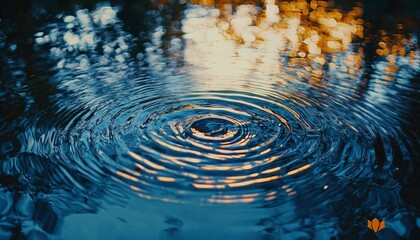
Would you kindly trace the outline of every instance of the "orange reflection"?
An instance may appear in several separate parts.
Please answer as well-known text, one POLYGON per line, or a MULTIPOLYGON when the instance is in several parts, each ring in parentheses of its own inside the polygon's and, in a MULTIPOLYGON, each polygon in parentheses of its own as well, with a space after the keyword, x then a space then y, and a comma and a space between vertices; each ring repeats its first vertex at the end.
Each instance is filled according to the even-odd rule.
POLYGON ((246 181, 242 182, 228 184, 230 188, 231 187, 241 187, 250 185, 255 184, 263 183, 279 179, 280 177, 278 174, 277 176, 273 176, 264 178, 262 178, 251 180, 246 181))
MULTIPOLYGON (((385 62, 381 65, 377 65, 377 70, 382 71, 377 75, 381 75, 381 79, 387 81, 394 80, 394 78, 398 73, 399 69, 405 65, 414 65, 418 64, 418 59, 416 59, 415 44, 416 40, 414 36, 410 34, 404 34, 396 33, 390 34, 384 30, 378 30, 379 40, 375 53, 384 58, 385 62)), ((405 27, 401 24, 397 24, 397 29, 402 29, 405 27)))
POLYGON ((115 171, 116 174, 128 180, 130 180, 136 182, 138 181, 138 179, 126 173, 124 173, 120 171, 115 171))
POLYGON ((194 183, 192 184, 195 188, 202 189, 221 189, 225 188, 225 185, 218 185, 206 184, 202 184, 194 183))
POLYGON ((289 176, 290 176, 298 173, 308 169, 311 167, 311 164, 306 164, 308 165, 305 165, 296 169, 290 171, 285 174, 289 176))
POLYGON ((130 151, 128 152, 130 156, 131 156, 137 160, 153 168, 159 170, 161 170, 166 169, 164 167, 156 164, 138 155, 133 152, 130 151))
POLYGON ((176 180, 175 178, 169 177, 165 177, 159 176, 156 178, 160 181, 165 182, 175 182, 176 180))
POLYGON ((213 90, 217 89, 232 90, 248 90, 252 87, 253 92, 263 91, 268 82, 277 82, 287 86, 289 81, 295 81, 297 77, 301 79, 309 78, 311 83, 317 87, 324 74, 330 70, 336 79, 341 79, 346 74, 362 76, 363 56, 363 48, 353 49, 352 41, 356 38, 363 38, 363 20, 361 16, 364 10, 358 5, 347 13, 334 7, 333 1, 313 1, 309 2, 305 0, 287 1, 266 0, 262 1, 239 1, 225 0, 216 1, 192 0, 196 5, 191 5, 185 12, 185 17, 182 22, 183 38, 185 42, 184 55, 185 71, 197 85, 199 90, 213 90), (232 78, 236 81, 225 81, 232 78))
POLYGON ((261 172, 263 174, 267 174, 279 171, 281 168, 282 167, 277 167, 269 169, 268 169, 261 172))
MULTIPOLYGON (((363 37, 362 7, 355 7, 346 13, 333 7, 333 1, 312 1, 300 0, 292 1, 192 0, 191 2, 203 6, 191 5, 185 12, 185 17, 182 22, 183 39, 185 40, 184 57, 187 75, 196 83, 198 90, 251 90, 256 93, 263 92, 267 83, 279 83, 283 86, 296 78, 307 79, 315 86, 323 86, 319 81, 327 71, 330 78, 339 79, 353 75, 352 79, 360 79, 356 75, 361 75, 360 69, 364 66, 363 48, 351 42, 355 39, 363 37), (255 3, 262 3, 262 9, 255 3), (226 81, 232 78, 236 81, 226 81)), ((276 182, 284 176, 291 176, 308 170, 313 165, 307 164, 280 175, 281 166, 276 162, 282 155, 263 158, 247 163, 237 164, 223 164, 225 159, 240 159, 246 157, 248 152, 258 150, 261 146, 231 150, 222 145, 215 148, 192 140, 187 143, 199 148, 209 150, 213 153, 202 152, 186 149, 182 145, 165 142, 158 135, 167 133, 162 130, 159 134, 152 132, 155 142, 168 149, 197 157, 169 156, 141 145, 140 149, 162 157, 154 163, 132 152, 127 153, 138 161, 134 164, 143 171, 153 175, 152 178, 164 182, 180 181, 176 178, 167 177, 163 171, 169 170, 157 163, 173 163, 181 168, 179 176, 189 178, 188 187, 219 192, 208 201, 223 203, 251 202, 260 197, 269 201, 276 198, 276 192, 252 196, 245 195, 225 196, 223 189, 247 187, 261 183, 276 182), (258 167, 275 161, 270 167, 257 171, 258 167), (200 170, 200 174, 189 173, 191 168, 200 170), (218 160, 209 163, 202 159, 218 160)), ((399 72, 397 62, 401 59, 418 63, 417 54, 412 47, 414 38, 396 34, 390 36, 386 31, 381 30, 375 52, 386 60, 376 67, 382 72, 381 79, 389 81, 399 72)), ((290 128, 286 119, 269 109, 236 99, 233 94, 229 92, 231 99, 222 99, 219 95, 211 96, 195 95, 211 100, 221 100, 261 109, 278 118, 286 127, 290 128)), ((317 103, 308 99, 302 94, 299 98, 289 99, 286 92, 281 100, 290 101, 302 107, 317 103)), ((119 176, 132 181, 137 181, 135 172, 126 171, 116 172, 119 176)), ((298 112, 279 102, 273 103, 293 114, 296 119, 304 121, 298 112)), ((291 196, 298 193, 289 186, 283 186, 284 193, 291 196)), ((250 135, 237 144, 245 146, 256 135, 250 135)), ((214 110, 229 111, 235 114, 247 114, 226 108, 214 108, 214 110)), ((199 130, 192 128, 193 133, 201 138, 207 138, 199 130)), ((260 150, 261 156, 271 153, 272 149, 260 150)), ((232 132, 220 138, 232 137, 232 132)), ((325 185, 322 189, 327 190, 329 185, 325 185)), ((247 98, 261 100, 253 96, 247 98)), ((140 189, 131 187, 135 192, 140 189)), ((348 126, 357 131, 352 125, 348 126)))

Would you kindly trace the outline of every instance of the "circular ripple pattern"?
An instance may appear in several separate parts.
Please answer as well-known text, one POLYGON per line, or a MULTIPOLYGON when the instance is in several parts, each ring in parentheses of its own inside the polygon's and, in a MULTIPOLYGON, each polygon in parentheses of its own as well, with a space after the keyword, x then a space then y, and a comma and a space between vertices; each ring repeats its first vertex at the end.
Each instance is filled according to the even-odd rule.
POLYGON ((68 159, 77 165, 76 169, 82 169, 93 178, 102 178, 110 174, 117 180, 138 193, 141 197, 176 201, 195 200, 230 202, 247 202, 270 198, 273 193, 270 189, 276 189, 291 180, 287 179, 294 174, 299 182, 318 165, 337 164, 340 153, 336 150, 343 141, 343 126, 339 132, 334 124, 339 124, 338 117, 327 109, 323 109, 315 102, 303 97, 267 94, 262 95, 230 91, 211 91, 167 96, 159 98, 120 98, 121 104, 110 103, 78 114, 73 122, 68 125, 69 137, 66 148, 71 149, 68 159), (76 155, 78 160, 74 161, 76 155))

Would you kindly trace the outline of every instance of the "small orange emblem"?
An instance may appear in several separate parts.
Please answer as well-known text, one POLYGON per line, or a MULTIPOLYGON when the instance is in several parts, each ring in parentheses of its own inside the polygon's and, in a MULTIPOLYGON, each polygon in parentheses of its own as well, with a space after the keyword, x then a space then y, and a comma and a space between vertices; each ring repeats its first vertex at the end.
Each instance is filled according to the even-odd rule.
POLYGON ((372 221, 368 220, 368 228, 375 232, 375 233, 385 228, 385 220, 384 220, 380 222, 379 221, 377 218, 374 218, 372 221))

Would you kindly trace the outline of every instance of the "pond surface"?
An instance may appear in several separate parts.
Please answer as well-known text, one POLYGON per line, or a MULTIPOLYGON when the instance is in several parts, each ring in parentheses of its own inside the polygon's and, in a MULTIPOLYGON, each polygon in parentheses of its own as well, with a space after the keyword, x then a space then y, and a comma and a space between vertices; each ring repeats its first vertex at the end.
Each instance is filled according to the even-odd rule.
POLYGON ((0 239, 416 239, 420 239, 419 190, 419 92, 420 62, 418 17, 420 9, 415 1, 371 1, 367 3, 311 1, 204 1, 116 1, 108 2, 84 1, 70 4, 66 1, 34 1, 16 6, 12 1, 1 2, 0 33, 0 239), (367 220, 386 220, 386 227, 376 234, 367 227, 367 220))

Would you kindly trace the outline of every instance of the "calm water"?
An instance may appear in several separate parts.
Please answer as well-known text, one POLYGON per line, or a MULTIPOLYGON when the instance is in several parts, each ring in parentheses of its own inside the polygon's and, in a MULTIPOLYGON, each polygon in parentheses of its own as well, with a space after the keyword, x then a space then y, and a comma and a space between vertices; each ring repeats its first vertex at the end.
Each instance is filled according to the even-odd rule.
POLYGON ((230 4, 226 1, 150 2, 145 0, 112 2, 81 1, 71 4, 66 1, 42 1, 29 3, 1 2, 0 19, 0 239, 419 239, 420 225, 419 202, 419 122, 420 61, 418 17, 420 9, 415 1, 371 1, 367 3, 308 1, 275 2, 270 0, 259 2, 248 1, 243 4, 230 4), (376 218, 386 221, 386 228, 375 234, 367 226, 367 221, 376 218))

